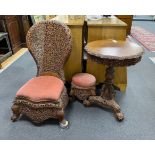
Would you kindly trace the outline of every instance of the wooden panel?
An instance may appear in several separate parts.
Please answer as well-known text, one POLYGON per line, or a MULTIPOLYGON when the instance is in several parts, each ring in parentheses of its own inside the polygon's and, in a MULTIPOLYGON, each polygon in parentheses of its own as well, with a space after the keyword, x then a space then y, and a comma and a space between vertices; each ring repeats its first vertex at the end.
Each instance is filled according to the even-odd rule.
POLYGON ((116 15, 116 17, 120 19, 121 18, 132 18, 134 16, 132 15, 116 15))
POLYGON ((89 27, 88 30, 88 42, 95 41, 95 40, 108 39, 125 40, 126 38, 126 27, 108 27, 110 26, 106 27, 98 27, 92 26, 94 27, 89 27))
POLYGON ((26 36, 28 31, 30 27, 30 25, 29 20, 27 15, 24 15, 19 18, 20 25, 20 29, 22 40, 22 47, 26 47, 26 36))
POLYGON ((73 26, 75 27, 70 27, 72 35, 73 40, 72 51, 70 56, 65 66, 65 77, 67 81, 71 81, 73 75, 77 73, 82 72, 82 27, 80 26, 75 26, 77 27, 73 26))
POLYGON ((20 48, 21 41, 20 32, 18 20, 19 19, 15 16, 8 17, 7 15, 6 20, 6 22, 9 35, 11 42, 12 48, 14 53, 18 51, 20 48))
MULTIPOLYGON (((89 26, 88 24, 88 42, 95 41, 95 40, 108 39, 125 40, 126 38, 126 27, 123 23, 123 26, 118 26, 116 25, 111 27, 109 26, 89 26)), ((89 58, 87 61, 87 67, 86 71, 89 73, 93 74, 96 78, 97 79, 97 83, 102 83, 105 79, 105 70, 106 66, 101 64, 97 64, 96 62, 92 62, 89 58)), ((114 83, 122 90, 120 91, 125 91, 127 83, 127 68, 125 67, 119 67, 115 68, 115 76, 114 83)))
POLYGON ((65 65, 65 69, 64 67, 66 81, 67 81, 71 82, 72 76, 77 73, 82 72, 82 38, 83 32, 84 16, 80 16, 80 18, 77 18, 75 19, 70 16, 65 15, 63 16, 57 16, 51 20, 57 20, 64 23, 68 25, 71 31, 72 35, 73 42, 72 43, 72 51, 70 56, 66 64, 65 65))
POLYGON ((127 35, 131 35, 130 34, 132 23, 133 15, 117 15, 118 18, 127 24, 127 35))

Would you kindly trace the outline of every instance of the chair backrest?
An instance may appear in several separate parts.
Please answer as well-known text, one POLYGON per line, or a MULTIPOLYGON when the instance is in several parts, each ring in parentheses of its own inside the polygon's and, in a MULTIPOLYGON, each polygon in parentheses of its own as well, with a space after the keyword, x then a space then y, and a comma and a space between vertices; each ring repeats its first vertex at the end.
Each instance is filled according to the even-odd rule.
POLYGON ((70 29, 64 24, 57 21, 52 20, 50 21, 44 21, 34 24, 30 29, 27 34, 26 38, 27 46, 34 59, 36 62, 38 69, 38 75, 43 74, 41 73, 48 72, 56 73, 61 77, 59 78, 64 79, 63 70, 64 65, 68 58, 71 52, 71 48, 72 42, 70 29))

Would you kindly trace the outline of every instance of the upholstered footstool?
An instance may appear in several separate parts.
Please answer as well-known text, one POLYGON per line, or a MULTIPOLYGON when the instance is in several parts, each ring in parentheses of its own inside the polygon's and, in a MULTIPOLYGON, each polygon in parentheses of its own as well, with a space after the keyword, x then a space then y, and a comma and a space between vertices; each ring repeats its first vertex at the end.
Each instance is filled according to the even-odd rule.
POLYGON ((72 100, 76 98, 81 101, 83 101, 83 104, 87 103, 87 98, 88 100, 89 96, 95 96, 96 94, 96 78, 92 75, 88 73, 77 73, 79 74, 75 74, 72 78, 71 87, 70 95, 72 100))

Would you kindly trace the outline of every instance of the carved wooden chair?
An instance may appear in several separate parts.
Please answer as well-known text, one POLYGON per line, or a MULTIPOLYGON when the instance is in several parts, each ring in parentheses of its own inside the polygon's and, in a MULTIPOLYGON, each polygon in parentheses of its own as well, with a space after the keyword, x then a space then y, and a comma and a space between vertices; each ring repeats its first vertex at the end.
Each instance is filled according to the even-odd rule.
POLYGON ((65 25, 57 21, 42 21, 32 26, 28 32, 26 39, 28 48, 30 52, 36 63, 38 69, 37 76, 33 78, 20 88, 17 93, 12 107, 13 116, 11 117, 12 121, 16 121, 22 114, 28 116, 34 123, 40 123, 47 119, 52 118, 58 119, 60 123, 60 126, 65 127, 68 125, 68 121, 64 119, 64 112, 65 108, 68 103, 68 97, 66 89, 64 85, 65 80, 64 75, 63 67, 69 56, 71 52, 71 46, 72 42, 70 29, 65 25))

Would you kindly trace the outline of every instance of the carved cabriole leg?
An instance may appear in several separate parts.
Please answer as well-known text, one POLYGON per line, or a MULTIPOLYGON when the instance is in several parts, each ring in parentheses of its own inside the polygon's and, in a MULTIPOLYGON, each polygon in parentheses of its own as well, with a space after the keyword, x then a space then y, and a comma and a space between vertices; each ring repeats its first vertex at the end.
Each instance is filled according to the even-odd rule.
POLYGON ((88 98, 88 100, 84 100, 83 102, 84 106, 88 107, 92 105, 91 104, 89 100, 88 98))
POLYGON ((119 121, 123 120, 124 117, 122 113, 121 112, 120 106, 114 101, 116 100, 111 99, 113 100, 108 100, 103 98, 100 96, 90 96, 88 100, 88 101, 85 102, 86 105, 89 106, 93 104, 96 104, 104 108, 108 108, 114 111, 116 117, 119 121))
POLYGON ((105 79, 105 80, 104 84, 102 88, 101 96, 90 96, 89 99, 84 101, 84 105, 89 106, 93 104, 96 104, 104 108, 108 108, 114 111, 114 113, 116 117, 119 121, 123 120, 124 117, 122 113, 119 105, 118 105, 114 99, 115 93, 114 85, 113 84, 114 74, 114 70, 113 66, 108 66, 106 70, 105 79))
POLYGON ((13 122, 17 121, 18 117, 19 119, 20 113, 20 109, 19 105, 14 104, 11 109, 12 109, 13 115, 11 118, 11 119, 13 122))
POLYGON ((57 112, 57 114, 59 122, 61 128, 67 128, 69 124, 69 123, 64 117, 64 110, 62 108, 61 110, 57 112))

